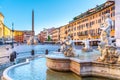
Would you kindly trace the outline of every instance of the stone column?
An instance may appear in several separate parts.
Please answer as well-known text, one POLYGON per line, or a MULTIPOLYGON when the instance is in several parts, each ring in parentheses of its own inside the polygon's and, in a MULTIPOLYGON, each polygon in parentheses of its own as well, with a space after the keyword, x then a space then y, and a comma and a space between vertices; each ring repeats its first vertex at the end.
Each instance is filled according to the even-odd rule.
POLYGON ((120 0, 115 0, 115 33, 116 43, 117 47, 120 47, 120 0))

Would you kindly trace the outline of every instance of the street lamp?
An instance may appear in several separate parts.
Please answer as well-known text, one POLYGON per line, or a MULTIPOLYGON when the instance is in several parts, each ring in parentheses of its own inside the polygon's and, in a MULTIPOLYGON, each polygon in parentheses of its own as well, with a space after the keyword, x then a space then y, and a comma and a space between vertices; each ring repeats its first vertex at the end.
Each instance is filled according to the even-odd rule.
POLYGON ((14 23, 12 23, 12 45, 11 45, 13 49, 14 47, 13 40, 13 36, 14 28, 13 30, 14 27, 14 23))

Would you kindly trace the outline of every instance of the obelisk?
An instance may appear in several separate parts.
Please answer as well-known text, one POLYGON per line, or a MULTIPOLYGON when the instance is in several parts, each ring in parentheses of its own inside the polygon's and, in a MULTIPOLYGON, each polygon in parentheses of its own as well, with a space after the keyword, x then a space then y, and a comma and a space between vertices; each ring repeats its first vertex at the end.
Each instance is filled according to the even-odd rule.
POLYGON ((34 42, 34 33, 35 35, 34 30, 34 10, 32 10, 32 43, 31 43, 33 46, 34 42))
POLYGON ((32 10, 32 34, 33 38, 35 33, 34 32, 34 10, 32 10))

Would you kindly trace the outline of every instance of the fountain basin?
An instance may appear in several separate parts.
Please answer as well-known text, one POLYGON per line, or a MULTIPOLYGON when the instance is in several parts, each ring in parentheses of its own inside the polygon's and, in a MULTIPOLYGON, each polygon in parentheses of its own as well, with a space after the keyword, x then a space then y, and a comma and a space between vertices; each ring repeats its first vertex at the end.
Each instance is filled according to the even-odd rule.
POLYGON ((15 68, 19 66, 22 66, 28 64, 29 64, 29 62, 25 62, 23 63, 22 63, 15 65, 12 66, 7 68, 3 73, 3 76, 0 78, 3 80, 14 80, 12 78, 8 76, 8 71, 13 70, 11 69, 15 68))
POLYGON ((29 62, 29 64, 23 64, 25 65, 21 64, 17 65, 16 67, 12 66, 11 65, 11 70, 10 67, 5 70, 4 72, 6 72, 6 77, 4 73, 3 76, 2 80, 11 80, 9 79, 16 80, 80 80, 83 78, 79 76, 78 76, 71 72, 60 72, 48 69, 46 65, 46 59, 44 58, 37 58, 29 62), (7 75, 9 78, 6 78, 7 75))
POLYGON ((85 71, 89 71, 90 73, 91 69, 90 66, 92 65, 89 59, 89 61, 87 60, 81 60, 76 58, 70 57, 66 57, 63 55, 60 56, 56 55, 48 55, 46 56, 47 60, 46 63, 48 68, 53 70, 65 72, 66 71, 72 71, 77 74, 80 75, 81 75, 81 71, 83 71, 85 67, 85 71))
MULTIPOLYGON (((108 79, 99 77, 98 79, 97 77, 100 76, 110 78, 116 79, 114 80, 120 79, 120 73, 119 64, 114 65, 112 64, 102 63, 94 61, 86 60, 82 60, 75 58, 70 58, 68 57, 66 58, 70 60, 70 64, 69 71, 72 71, 70 72, 65 72, 64 70, 64 73, 52 70, 47 68, 45 62, 46 64, 46 59, 44 58, 39 58, 29 62, 29 64, 24 63, 12 66, 6 69, 3 74, 2 80, 12 80, 10 79, 15 80, 54 80, 52 79, 57 80, 80 80, 84 79, 85 80, 89 80, 89 78, 92 80, 96 77, 89 77, 87 76, 97 76, 95 80, 110 80, 108 79), (81 76, 86 76, 88 77, 88 79, 87 79, 81 76), (72 72, 76 73, 78 75, 73 74, 72 72)), ((50 56, 51 59, 54 56, 50 56)), ((48 55, 47 57, 49 57, 48 55)), ((60 59, 61 61, 61 58, 60 59)))
POLYGON ((70 61, 69 57, 60 56, 50 55, 45 56, 47 57, 47 62, 46 63, 48 68, 53 69, 51 70, 62 71, 70 71, 70 61))
POLYGON ((95 76, 106 77, 112 79, 120 79, 120 64, 111 64, 100 62, 98 62, 94 60, 81 60, 77 58, 60 56, 61 57, 57 56, 53 56, 50 55, 46 56, 47 60, 47 67, 53 70, 61 71, 65 72, 66 71, 71 71, 75 73, 80 76, 95 76))

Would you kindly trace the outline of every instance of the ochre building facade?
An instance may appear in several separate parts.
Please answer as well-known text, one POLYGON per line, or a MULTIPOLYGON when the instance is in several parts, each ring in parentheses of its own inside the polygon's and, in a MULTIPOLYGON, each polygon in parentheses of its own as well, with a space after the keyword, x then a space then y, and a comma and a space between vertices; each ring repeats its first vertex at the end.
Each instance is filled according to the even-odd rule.
POLYGON ((14 30, 13 31, 4 24, 4 17, 2 13, 0 13, 0 38, 4 38, 5 41, 12 39, 13 36, 13 39, 17 42, 24 42, 24 31, 14 30))
MULTIPOLYGON (((73 21, 71 21, 67 24, 63 26, 60 27, 60 31, 59 36, 60 34, 60 40, 65 40, 67 36, 71 36, 73 40, 80 40, 89 39, 87 38, 92 39, 99 39, 100 37, 100 25, 105 22, 105 17, 106 13, 110 13, 112 19, 115 24, 115 5, 114 1, 108 1, 104 3, 105 4, 98 5, 94 8, 87 11, 83 13, 78 16, 74 17, 73 21)), ((114 34, 115 26, 113 26, 111 31, 111 37, 114 37, 114 34)))

